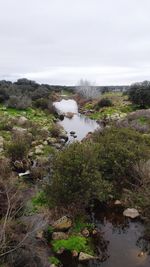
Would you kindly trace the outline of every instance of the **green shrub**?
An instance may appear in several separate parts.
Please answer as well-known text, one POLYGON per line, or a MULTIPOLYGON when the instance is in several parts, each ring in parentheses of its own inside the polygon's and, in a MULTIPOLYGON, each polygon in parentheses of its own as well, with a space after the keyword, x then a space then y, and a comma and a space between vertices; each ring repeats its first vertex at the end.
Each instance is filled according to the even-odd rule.
POLYGON ((51 128, 50 132, 53 138, 54 137, 58 137, 60 133, 60 128, 57 124, 53 124, 52 128, 51 128))
POLYGON ((130 100, 135 104, 140 106, 141 107, 146 107, 150 106, 150 82, 148 81, 144 81, 144 82, 132 84, 130 87, 129 92, 128 90, 129 100, 130 100))
POLYGON ((79 216, 77 217, 76 218, 74 223, 73 232, 76 233, 80 233, 83 229, 87 228, 89 230, 93 230, 95 227, 96 226, 92 223, 87 223, 85 218, 82 216, 83 217, 79 216))
POLYGON ((113 106, 112 100, 108 98, 103 98, 100 100, 99 101, 96 106, 100 108, 105 107, 109 107, 113 106))
POLYGON ((57 205, 69 204, 74 203, 82 203, 87 204, 91 198, 95 197, 101 200, 107 200, 108 196, 112 189, 112 187, 109 182, 102 179, 101 174, 99 170, 98 159, 98 153, 97 146, 92 144, 84 143, 73 143, 62 151, 56 154, 53 160, 52 167, 53 165, 53 171, 52 176, 49 183, 46 188, 47 196, 49 203, 53 203, 57 205))
POLYGON ((8 155, 12 160, 13 161, 18 160, 22 160, 24 157, 25 159, 29 150, 29 146, 27 142, 21 139, 17 139, 19 140, 10 141, 12 142, 6 145, 6 150, 8 155))
POLYGON ((32 198, 32 202, 33 206, 37 207, 46 205, 47 204, 46 195, 45 197, 45 192, 43 191, 39 191, 36 196, 32 198))
POLYGON ((111 128, 107 129, 102 133, 99 131, 95 132, 93 139, 99 146, 99 154, 97 163, 102 174, 102 178, 107 180, 114 181, 120 186, 125 186, 129 182, 133 182, 137 174, 134 170, 134 165, 141 161, 146 161, 150 156, 150 141, 148 137, 142 135, 134 130, 126 128, 111 128))
POLYGON ((48 101, 50 101, 46 98, 39 98, 41 99, 37 99, 34 103, 35 107, 43 109, 43 110, 48 109, 48 101))
POLYGON ((30 107, 31 107, 31 105, 32 103, 30 98, 26 96, 11 96, 7 102, 7 107, 11 108, 15 108, 20 110, 24 110, 30 107))
POLYGON ((66 240, 56 240, 52 241, 52 245, 54 252, 56 252, 62 249, 62 248, 69 251, 73 251, 74 250, 78 252, 78 253, 82 251, 83 252, 84 252, 88 253, 93 254, 92 250, 90 248, 90 246, 89 246, 86 238, 81 236, 72 236, 70 237, 66 240))

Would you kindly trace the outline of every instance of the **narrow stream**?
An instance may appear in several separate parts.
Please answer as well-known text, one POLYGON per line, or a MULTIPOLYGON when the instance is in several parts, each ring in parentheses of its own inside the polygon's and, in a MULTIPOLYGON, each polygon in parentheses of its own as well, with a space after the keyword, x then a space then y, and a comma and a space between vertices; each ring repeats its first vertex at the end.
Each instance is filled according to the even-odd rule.
MULTIPOLYGON (((96 225, 104 234, 104 238, 108 241, 108 253, 109 257, 105 262, 99 263, 92 262, 88 263, 88 267, 150 267, 150 258, 145 251, 146 249, 145 243, 142 238, 144 230, 143 224, 138 220, 132 220, 128 219, 123 216, 123 210, 117 208, 113 209, 106 208, 102 209, 101 207, 97 206, 93 213, 92 220, 96 225)), ((63 121, 60 121, 60 123, 68 133, 69 140, 71 143, 74 138, 70 136, 70 131, 74 131, 78 137, 76 139, 80 141, 86 136, 88 132, 92 132, 98 128, 98 124, 94 121, 87 118, 78 113, 78 108, 77 103, 73 100, 62 100, 59 102, 55 102, 54 104, 59 113, 73 112, 74 114, 73 118, 70 119, 65 117, 63 121)), ((86 266, 75 262, 73 262, 69 259, 65 258, 64 263, 64 267, 81 267, 86 266)))
POLYGON ((96 121, 90 119, 85 116, 84 116, 79 113, 78 112, 78 106, 75 100, 69 99, 71 100, 64 100, 64 99, 59 102, 54 102, 54 105, 59 113, 62 114, 68 113, 69 112, 74 114, 72 118, 68 119, 70 118, 64 117, 64 118, 61 122, 60 120, 60 125, 65 129, 68 134, 69 140, 71 143, 74 139, 74 137, 70 135, 71 130, 72 131, 75 132, 76 137, 77 135, 76 140, 77 140, 81 141, 89 132, 93 132, 94 131, 99 127, 98 123, 96 123, 96 121))

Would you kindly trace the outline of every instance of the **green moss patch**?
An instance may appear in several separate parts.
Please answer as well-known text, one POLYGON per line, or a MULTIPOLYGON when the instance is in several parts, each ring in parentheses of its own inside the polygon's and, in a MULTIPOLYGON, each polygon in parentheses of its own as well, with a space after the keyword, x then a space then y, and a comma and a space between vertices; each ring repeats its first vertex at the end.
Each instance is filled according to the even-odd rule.
POLYGON ((64 249, 72 252, 74 250, 78 252, 78 253, 82 251, 83 252, 93 254, 93 252, 90 246, 88 241, 85 237, 79 236, 72 236, 70 237, 66 240, 56 240, 52 241, 52 245, 54 252, 57 252, 63 248, 64 249))

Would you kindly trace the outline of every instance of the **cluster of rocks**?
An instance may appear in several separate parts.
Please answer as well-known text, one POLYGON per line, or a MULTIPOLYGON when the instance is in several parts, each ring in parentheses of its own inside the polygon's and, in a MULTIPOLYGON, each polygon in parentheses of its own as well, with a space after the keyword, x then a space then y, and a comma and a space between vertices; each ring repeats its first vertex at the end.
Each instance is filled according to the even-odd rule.
MULTIPOLYGON (((59 219, 52 224, 54 231, 52 234, 52 240, 66 240, 68 239, 71 232, 70 231, 71 226, 72 228, 73 223, 70 217, 66 216, 63 216, 63 217, 59 219)), ((93 260, 102 260, 102 256, 101 258, 100 255, 96 256, 91 255, 82 251, 78 253, 77 251, 73 250, 72 253, 72 257, 77 257, 80 263, 81 262, 87 262, 93 260)), ((100 232, 96 229, 93 229, 92 232, 92 236, 97 238, 98 242, 102 243, 102 236, 100 232)), ((90 232, 87 228, 84 228, 80 233, 80 235, 86 238, 88 238, 89 237, 91 233, 90 232)), ((59 255, 63 253, 64 252, 64 248, 62 248, 56 252, 59 255)), ((52 267, 54 265, 50 266, 52 267)), ((104 257, 104 254, 103 255, 104 257)))
POLYGON ((70 134, 70 136, 74 137, 72 138, 77 138, 76 132, 75 131, 71 131, 70 134))

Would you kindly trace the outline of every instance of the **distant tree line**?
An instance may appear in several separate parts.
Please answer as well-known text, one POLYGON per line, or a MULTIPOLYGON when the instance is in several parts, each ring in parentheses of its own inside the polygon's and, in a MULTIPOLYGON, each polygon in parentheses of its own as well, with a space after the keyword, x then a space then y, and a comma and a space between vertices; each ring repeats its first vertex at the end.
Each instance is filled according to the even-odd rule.
POLYGON ((9 107, 21 109, 25 109, 29 107, 34 104, 35 106, 43 108, 48 108, 48 106, 50 102, 50 95, 54 92, 59 92, 62 90, 68 90, 68 91, 72 90, 72 88, 64 86, 57 86, 45 84, 40 84, 34 81, 23 78, 24 79, 19 79, 15 82, 12 82, 4 80, 0 81, 0 103, 4 103, 9 107))

